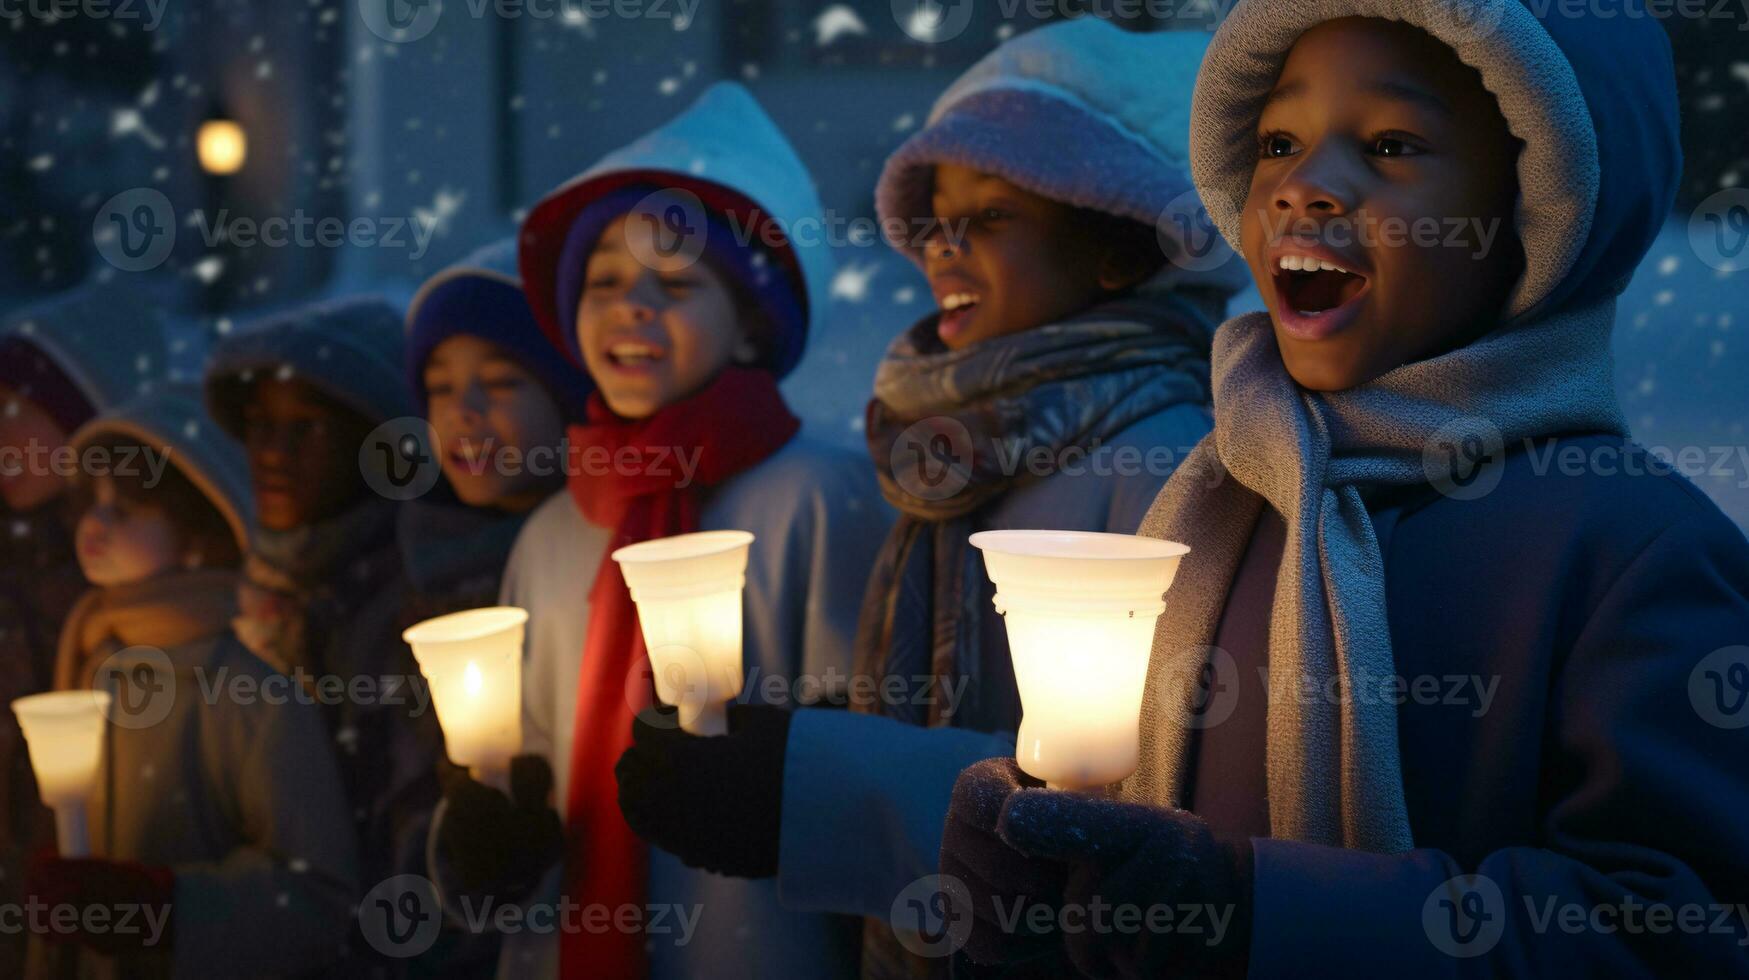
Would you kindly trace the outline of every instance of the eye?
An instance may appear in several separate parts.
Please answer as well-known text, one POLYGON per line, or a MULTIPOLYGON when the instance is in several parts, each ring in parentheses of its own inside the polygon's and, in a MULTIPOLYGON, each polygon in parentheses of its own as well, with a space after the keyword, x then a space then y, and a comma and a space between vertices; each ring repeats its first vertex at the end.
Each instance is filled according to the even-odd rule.
POLYGON ((980 210, 979 215, 979 219, 986 222, 993 222, 1002 220, 1008 217, 1007 213, 1002 209, 995 207, 988 207, 980 210))
POLYGON ((449 382, 438 382, 438 383, 426 382, 427 393, 429 398, 449 397, 453 392, 453 388, 449 382))
POLYGON ((1418 155, 1423 152, 1422 147, 1414 140, 1404 134, 1387 133, 1376 136, 1368 143, 1368 152, 1375 156, 1389 158, 1394 158, 1418 155))
POLYGON ((696 282, 690 279, 678 278, 668 278, 662 280, 663 287, 667 292, 677 295, 684 295, 696 288, 696 282))
POLYGON ((1260 135, 1258 139, 1258 148, 1259 156, 1263 158, 1283 158, 1291 156, 1298 152, 1298 148, 1291 137, 1279 131, 1270 131, 1260 135))
POLYGON ((603 273, 590 276, 586 279, 585 291, 594 290, 610 290, 618 287, 618 277, 612 274, 603 273))

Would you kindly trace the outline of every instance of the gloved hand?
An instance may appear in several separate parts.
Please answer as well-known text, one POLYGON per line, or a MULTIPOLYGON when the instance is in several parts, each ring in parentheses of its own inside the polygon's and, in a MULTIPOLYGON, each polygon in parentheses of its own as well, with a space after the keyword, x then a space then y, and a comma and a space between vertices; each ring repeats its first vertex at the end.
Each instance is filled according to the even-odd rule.
POLYGON ((673 708, 648 708, 633 721, 634 742, 616 764, 620 807, 629 826, 641 837, 691 866, 734 877, 763 878, 777 873, 785 752, 791 715, 787 710, 771 706, 733 704, 728 707, 728 735, 709 737, 690 735, 677 725, 673 708))
MULTIPOLYGON (((169 868, 150 866, 137 862, 90 858, 62 858, 49 849, 34 854, 25 867, 24 893, 51 909, 68 906, 79 910, 71 934, 51 929, 45 937, 52 942, 73 942, 108 955, 170 948, 174 917, 166 917, 163 932, 155 937, 137 911, 148 907, 156 913, 172 906, 175 874, 169 868), (87 932, 82 925, 100 918, 87 910, 106 909, 100 920, 116 926, 87 932), (126 910, 134 910, 131 927, 122 932, 126 910)), ((63 923, 63 917, 50 912, 50 922, 63 923)))
MULTIPOLYGON (((1054 864, 1063 876, 1052 922, 1066 926, 1059 939, 1074 967, 1086 975, 1131 977, 1244 975, 1250 936, 1251 898, 1249 843, 1217 841, 1205 823, 1192 813, 1077 793, 1021 787, 1019 769, 1012 759, 987 760, 961 774, 949 823, 986 825, 992 797, 1004 794, 993 830, 1006 849, 962 845, 967 835, 943 839, 943 872, 959 874, 977 898, 981 889, 1032 882, 1054 864)), ((966 947, 975 960, 997 962, 1017 951, 1013 940, 966 947)))
POLYGON ((502 901, 514 901, 533 889, 547 870, 561 858, 563 851, 563 823, 551 800, 554 778, 549 763, 538 755, 522 755, 511 760, 511 795, 474 780, 464 768, 445 765, 439 775, 447 805, 439 832, 438 854, 450 865, 464 893, 493 896, 502 901))

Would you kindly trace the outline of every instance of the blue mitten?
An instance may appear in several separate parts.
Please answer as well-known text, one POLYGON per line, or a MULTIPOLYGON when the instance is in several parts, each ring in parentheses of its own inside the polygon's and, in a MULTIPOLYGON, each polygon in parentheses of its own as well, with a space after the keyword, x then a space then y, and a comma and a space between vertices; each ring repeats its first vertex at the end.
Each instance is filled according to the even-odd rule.
POLYGON ((1202 820, 1193 813, 1070 792, 1025 788, 1011 793, 1003 803, 996 832, 1027 863, 1060 862, 1065 871, 1059 916, 1063 945, 1077 970, 1094 977, 1243 976, 1247 965, 1251 915, 1250 842, 1227 843, 1216 839, 1202 820))

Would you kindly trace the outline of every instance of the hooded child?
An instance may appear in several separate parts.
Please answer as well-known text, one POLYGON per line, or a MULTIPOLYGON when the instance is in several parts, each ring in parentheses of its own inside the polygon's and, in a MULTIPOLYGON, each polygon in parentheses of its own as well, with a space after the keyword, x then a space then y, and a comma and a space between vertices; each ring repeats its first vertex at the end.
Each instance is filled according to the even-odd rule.
MULTIPOLYGON (((594 383, 584 423, 569 429, 569 494, 537 509, 517 541, 505 579, 504 602, 529 609, 523 726, 524 750, 549 762, 553 773, 515 796, 505 828, 524 827, 546 807, 543 790, 555 782, 567 853, 539 895, 585 909, 629 909, 633 927, 507 937, 506 975, 766 976, 798 968, 819 977, 853 975, 856 968, 856 922, 783 910, 771 881, 748 881, 693 869, 636 837, 619 811, 614 766, 633 738, 633 718, 653 700, 650 670, 633 604, 610 553, 622 545, 685 532, 735 529, 753 532, 744 603, 744 701, 786 703, 839 697, 850 671, 857 595, 891 520, 864 459, 810 438, 785 403, 777 383, 794 368, 828 307, 832 256, 817 231, 822 211, 811 178, 781 133, 742 86, 721 82, 669 123, 607 157, 536 205, 524 223, 520 245, 524 290, 556 353, 587 369, 594 383)), ((731 705, 730 730, 763 717, 731 705)), ((639 729, 647 732, 675 725, 671 714, 639 729)), ((475 835, 488 846, 514 830, 475 835)))
MULTIPOLYGON (((302 306, 239 329, 215 348, 206 373, 206 400, 210 416, 246 448, 257 523, 239 591, 238 637, 250 650, 315 696, 325 709, 330 747, 338 758, 360 850, 360 879, 366 889, 394 875, 422 867, 428 816, 439 795, 435 766, 442 757, 442 737, 422 676, 400 634, 409 588, 396 535, 396 510, 425 460, 405 458, 401 436, 418 423, 406 387, 402 315, 381 298, 358 297, 302 306)), ((355 965, 377 959, 354 930, 355 965)))
POLYGON ((622 782, 622 801, 638 829, 692 863, 775 877, 791 907, 872 916, 865 938, 865 976, 929 971, 888 928, 917 929, 900 894, 935 868, 953 780, 967 764, 1011 749, 1020 711, 1005 633, 971 533, 997 529, 1058 529, 1134 533, 1175 462, 1207 433, 1209 339, 1244 275, 1222 243, 1197 260, 1169 214, 1195 202, 1187 158, 1189 91, 1208 39, 1204 32, 1132 33, 1087 17, 1031 31, 1001 45, 948 87, 923 127, 889 158, 876 193, 882 223, 920 232, 893 244, 923 268, 940 308, 895 339, 877 373, 867 417, 868 445, 885 497, 902 514, 873 568, 860 616, 856 690, 848 712, 808 708, 728 740, 673 737, 667 752, 636 748, 621 765, 641 790, 622 782), (720 814, 782 808, 755 836, 720 814), (1072 145, 1100 168, 1084 168, 1058 151, 1072 145), (927 444, 942 438, 953 448, 937 461, 927 444), (669 805, 684 794, 698 802, 688 810, 669 805))
MULTIPOLYGON (((0 511, 7 527, 0 537, 0 704, 49 689, 61 625, 87 587, 75 554, 69 489, 80 466, 67 440, 93 416, 152 389, 166 372, 166 345, 161 307, 113 284, 90 283, 14 312, 0 326, 0 511)), ((0 902, 10 904, 20 897, 24 857, 52 835, 52 823, 39 800, 20 730, 11 711, 0 712, 0 902)), ((27 943, 22 933, 0 933, 0 976, 21 972, 27 943)))
POLYGON ((957 783, 940 866, 973 886, 972 960, 1070 966, 1090 975, 1422 976, 1459 974, 1745 975, 1749 832, 1735 816, 1749 805, 1749 734, 1719 685, 1738 673, 1749 624, 1749 542, 1700 491, 1630 441, 1614 394, 1610 345, 1616 298, 1669 212, 1681 168, 1671 48, 1659 21, 1437 0, 1242 0, 1216 34, 1196 91, 1191 160, 1205 203, 1260 285, 1269 308, 1223 324, 1213 350, 1215 428, 1162 491, 1142 532, 1190 545, 1158 626, 1141 718, 1141 764, 1111 798, 1023 787, 1011 759, 980 762, 957 783), (1037 932, 1006 928, 991 909, 1042 904, 1054 923, 1096 899, 1108 906, 1191 910, 1200 927, 1037 932))
POLYGON ((89 857, 36 856, 26 875, 26 892, 48 909, 77 909, 77 928, 62 930, 52 922, 31 964, 46 976, 67 968, 82 976, 289 976, 334 962, 344 945, 357 881, 351 822, 320 712, 314 705, 286 697, 288 680, 243 648, 231 633, 239 564, 248 544, 250 497, 242 449, 203 416, 199 390, 170 387, 104 414, 76 431, 70 443, 97 463, 77 477, 77 558, 92 587, 70 613, 60 639, 53 688, 108 691, 103 760, 88 818, 89 857))

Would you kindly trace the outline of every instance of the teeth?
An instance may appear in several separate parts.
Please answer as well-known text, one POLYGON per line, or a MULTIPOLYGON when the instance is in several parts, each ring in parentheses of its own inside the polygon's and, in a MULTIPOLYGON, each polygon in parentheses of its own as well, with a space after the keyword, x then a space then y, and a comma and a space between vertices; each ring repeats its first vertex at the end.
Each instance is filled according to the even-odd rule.
POLYGON ((1284 270, 1309 272, 1318 271, 1332 271, 1347 274, 1348 270, 1333 263, 1309 256, 1287 255, 1279 258, 1279 267, 1284 270))
POLYGON ((965 306, 977 303, 980 298, 978 294, 963 292, 945 295, 940 302, 941 309, 945 312, 951 312, 965 306))
POLYGON ((609 350, 610 354, 619 361, 639 361, 655 359, 660 357, 662 352, 659 348, 649 345, 629 342, 613 344, 609 350))

